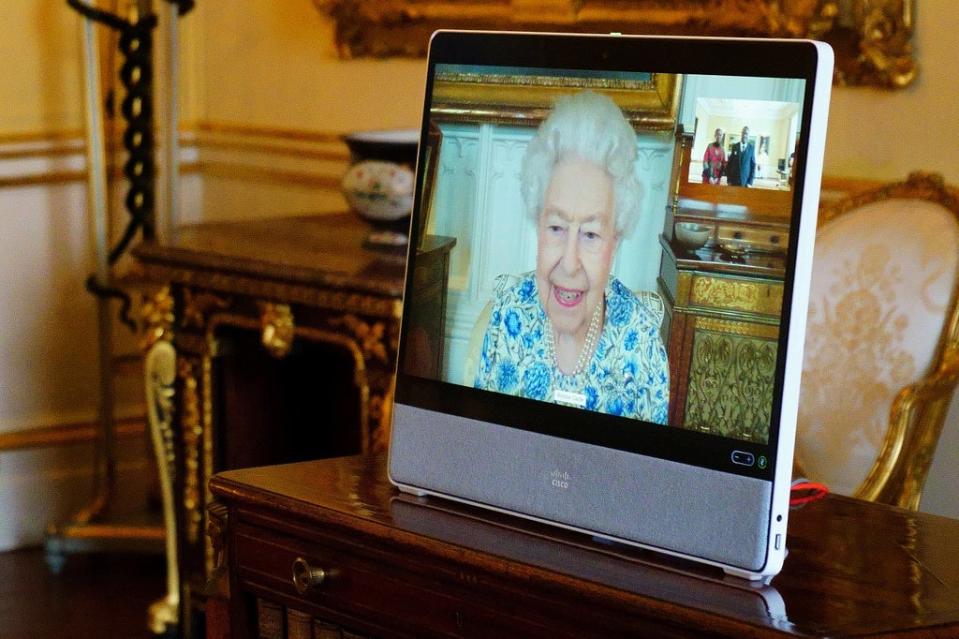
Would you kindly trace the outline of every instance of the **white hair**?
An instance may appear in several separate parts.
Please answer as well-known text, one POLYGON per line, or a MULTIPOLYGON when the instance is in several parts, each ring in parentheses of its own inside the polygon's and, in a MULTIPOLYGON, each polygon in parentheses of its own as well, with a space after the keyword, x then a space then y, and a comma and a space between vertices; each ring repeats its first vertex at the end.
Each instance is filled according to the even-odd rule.
POLYGON ((641 188, 635 176, 635 163, 637 152, 636 134, 618 106, 608 97, 588 90, 559 99, 528 145, 523 161, 520 178, 523 198, 529 216, 536 224, 542 211, 545 194, 554 166, 560 160, 569 156, 592 162, 606 170, 613 182, 614 210, 614 229, 619 236, 628 235, 636 225, 639 215, 641 188))

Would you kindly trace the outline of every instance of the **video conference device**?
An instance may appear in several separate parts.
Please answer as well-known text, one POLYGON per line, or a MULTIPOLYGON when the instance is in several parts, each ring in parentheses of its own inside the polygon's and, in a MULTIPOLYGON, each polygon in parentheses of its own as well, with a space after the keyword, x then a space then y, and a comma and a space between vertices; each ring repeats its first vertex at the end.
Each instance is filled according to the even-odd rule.
POLYGON ((784 560, 803 343, 833 62, 829 45, 810 41, 643 36, 437 31, 430 43, 389 456, 389 480, 405 493, 455 500, 712 565, 740 578, 767 580, 780 571, 784 560), (776 193, 784 207, 767 212, 789 231, 774 250, 778 268, 758 268, 763 281, 782 294, 768 303, 762 331, 741 342, 736 370, 721 368, 736 359, 709 352, 712 326, 736 327, 742 319, 736 312, 702 308, 689 353, 678 353, 678 318, 693 302, 676 298, 674 265, 728 252, 732 285, 750 287, 750 264, 741 245, 720 246, 714 231, 704 247, 684 246, 673 232, 679 180, 695 186, 705 216, 749 216, 748 202, 776 193), (432 236, 456 239, 444 282, 421 276, 432 236), (740 415, 729 398, 708 392, 710 382, 747 374, 749 415, 740 415), (692 380, 690 356, 720 368, 692 380), (680 127, 692 142, 683 159, 675 141, 680 127))

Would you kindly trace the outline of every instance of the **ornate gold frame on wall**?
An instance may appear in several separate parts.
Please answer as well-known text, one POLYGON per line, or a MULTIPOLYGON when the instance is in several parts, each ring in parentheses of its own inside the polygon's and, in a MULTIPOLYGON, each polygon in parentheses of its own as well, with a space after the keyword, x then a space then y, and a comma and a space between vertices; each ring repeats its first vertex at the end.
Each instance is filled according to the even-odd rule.
POLYGON ((507 76, 459 71, 445 71, 439 70, 434 81, 432 115, 436 120, 443 120, 518 123, 529 126, 536 126, 547 116, 559 95, 575 90, 590 89, 609 96, 622 110, 627 119, 638 129, 671 131, 675 125, 679 103, 679 93, 682 85, 677 74, 648 74, 646 79, 627 79, 534 75, 507 76))
POLYGON ((867 85, 898 89, 910 85, 917 73, 911 42, 916 0, 698 0, 676 0, 668 4, 658 0, 376 0, 313 0, 320 11, 334 19, 337 48, 342 57, 424 56, 431 32, 441 28, 584 32, 609 33, 746 36, 819 39, 829 42, 836 51, 835 83, 841 85, 867 85))

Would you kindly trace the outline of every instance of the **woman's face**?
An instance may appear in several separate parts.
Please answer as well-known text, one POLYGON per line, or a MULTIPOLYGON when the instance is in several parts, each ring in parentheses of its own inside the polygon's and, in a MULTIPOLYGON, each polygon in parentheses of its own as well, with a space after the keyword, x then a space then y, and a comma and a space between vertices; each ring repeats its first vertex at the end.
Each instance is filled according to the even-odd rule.
POLYGON ((614 200, 612 179, 602 167, 574 156, 562 158, 554 167, 544 197, 544 204, 538 222, 537 285, 541 302, 557 334, 584 339, 594 310, 602 301, 618 239, 615 235, 613 213, 614 200))

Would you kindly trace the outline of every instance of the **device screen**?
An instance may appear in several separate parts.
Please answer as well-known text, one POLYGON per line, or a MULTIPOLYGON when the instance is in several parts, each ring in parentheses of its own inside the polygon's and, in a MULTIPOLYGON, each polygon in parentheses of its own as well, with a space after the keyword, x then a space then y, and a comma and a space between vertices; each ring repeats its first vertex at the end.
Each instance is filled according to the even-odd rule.
POLYGON ((412 278, 405 321, 401 373, 618 418, 615 428, 660 436, 667 430, 726 440, 724 465, 763 475, 774 447, 778 383, 781 379, 784 344, 783 309, 789 294, 796 168, 802 146, 806 81, 790 78, 439 64, 431 72, 426 149, 422 151, 414 239, 420 248, 414 260, 428 254, 431 238, 454 238, 443 295, 433 296, 412 278), (428 323, 441 322, 442 342, 429 338, 428 323))

